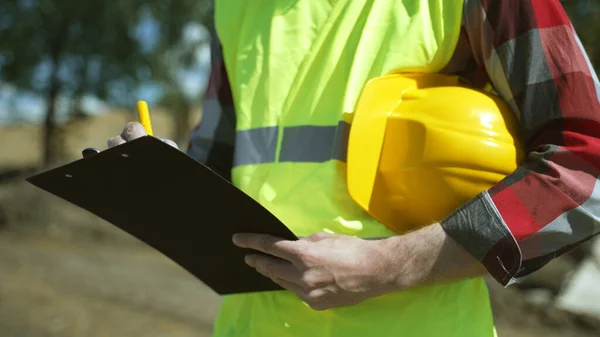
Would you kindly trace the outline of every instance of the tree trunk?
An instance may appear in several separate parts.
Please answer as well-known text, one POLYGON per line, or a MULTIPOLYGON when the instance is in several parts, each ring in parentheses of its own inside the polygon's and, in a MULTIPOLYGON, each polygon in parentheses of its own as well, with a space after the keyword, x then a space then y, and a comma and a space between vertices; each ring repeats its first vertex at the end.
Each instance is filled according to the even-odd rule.
POLYGON ((46 99, 46 105, 47 107, 44 124, 43 146, 43 165, 48 166, 52 165, 58 161, 62 154, 63 146, 59 128, 56 124, 56 104, 61 87, 60 80, 58 75, 60 66, 60 59, 64 45, 64 34, 67 30, 67 23, 63 22, 58 30, 59 34, 50 38, 49 45, 50 53, 53 66, 50 82, 46 99))
POLYGON ((57 66, 55 66, 55 70, 53 72, 52 78, 46 101, 47 109, 45 117, 44 128, 43 146, 44 150, 43 154, 43 165, 48 166, 54 164, 59 159, 62 146, 60 139, 58 130, 55 119, 56 119, 56 103, 60 89, 60 85, 57 76, 57 66))
POLYGON ((185 147, 189 137, 190 129, 191 106, 186 100, 182 98, 177 104, 177 109, 174 113, 174 128, 175 126, 174 135, 175 139, 173 139, 181 148, 185 147))

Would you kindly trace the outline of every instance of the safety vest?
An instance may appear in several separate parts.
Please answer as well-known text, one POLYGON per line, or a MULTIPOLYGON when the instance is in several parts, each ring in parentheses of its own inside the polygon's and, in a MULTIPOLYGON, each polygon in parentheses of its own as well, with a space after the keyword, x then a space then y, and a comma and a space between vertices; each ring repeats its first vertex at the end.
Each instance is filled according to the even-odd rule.
MULTIPOLYGON (((395 71, 437 73, 449 62, 460 34, 463 2, 459 0, 216 0, 215 5, 215 25, 219 37, 235 103, 237 131, 232 182, 272 212, 298 236, 306 236, 319 232, 339 233, 361 237, 383 237, 397 234, 372 218, 355 203, 348 194, 345 172, 346 144, 353 110, 367 80, 395 71)), ((375 298, 351 307, 316 312, 290 292, 280 291, 225 296, 214 327, 214 336, 240 337, 303 336, 317 337, 378 336, 443 336, 480 337, 493 336, 493 325, 487 287, 481 277, 442 285, 420 287, 375 298)))

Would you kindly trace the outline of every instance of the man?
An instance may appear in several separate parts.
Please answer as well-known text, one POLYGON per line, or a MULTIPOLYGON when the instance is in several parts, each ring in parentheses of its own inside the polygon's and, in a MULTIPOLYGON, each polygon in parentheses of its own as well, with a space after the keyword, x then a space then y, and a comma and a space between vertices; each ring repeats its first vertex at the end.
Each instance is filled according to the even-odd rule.
MULTIPOLYGON (((486 271, 505 286, 539 269, 556 256, 566 252, 599 233, 600 197, 597 181, 600 169, 600 131, 599 82, 559 0, 403 0, 271 1, 225 0, 215 2, 215 19, 219 40, 213 39, 212 68, 202 121, 193 133, 189 154, 231 181, 274 213, 298 236, 305 237, 295 243, 254 233, 237 234, 233 243, 268 254, 248 256, 246 262, 290 291, 226 296, 215 324, 214 336, 492 336, 494 332, 487 290, 481 277, 486 271), (496 186, 484 192, 439 223, 402 235, 395 235, 360 210, 345 192, 343 139, 347 134, 346 118, 351 112, 366 81, 391 71, 436 72, 461 75, 480 88, 489 83, 509 104, 520 124, 520 137, 529 155, 523 165, 496 186), (389 237, 381 240, 364 240, 376 237, 389 237)), ((127 124, 122 135, 109 141, 109 147, 144 134, 138 123, 127 124)))

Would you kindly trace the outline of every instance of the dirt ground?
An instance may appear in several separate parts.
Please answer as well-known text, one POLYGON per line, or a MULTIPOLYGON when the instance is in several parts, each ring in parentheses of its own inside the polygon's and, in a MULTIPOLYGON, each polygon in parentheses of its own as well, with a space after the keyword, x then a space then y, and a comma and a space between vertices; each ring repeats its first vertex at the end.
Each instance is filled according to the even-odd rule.
MULTIPOLYGON (((201 337, 210 336, 213 319, 219 307, 219 297, 195 278, 167 258, 105 222, 50 196, 32 193, 32 188, 21 183, 0 187, 0 203, 11 207, 0 234, 0 337, 103 337, 107 336, 132 337, 201 337), (3 194, 12 196, 9 201, 2 199, 3 194)), ((573 337, 600 336, 600 325, 597 321, 584 319, 552 308, 549 296, 536 296, 535 291, 524 292, 515 288, 504 289, 489 281, 499 337, 573 337)))
MULTIPOLYGON (((178 266, 146 246, 137 244, 132 245, 82 242, 57 238, 28 237, 7 233, 0 235, 0 337, 102 337, 109 336, 132 337, 199 337, 210 336, 213 318, 219 307, 219 297, 178 266)), ((600 335, 591 322, 586 328, 584 322, 574 322, 567 314, 556 311, 546 311, 529 307, 514 290, 499 289, 490 282, 496 311, 498 332, 500 337, 527 337, 542 336, 555 337, 596 336, 600 335)))
POLYGON ((91 337, 115 336, 130 337, 138 336, 165 337, 210 336, 212 320, 218 308, 219 298, 194 278, 166 259, 143 246, 112 246, 56 240, 18 238, 8 235, 0 237, 0 337, 80 336, 91 337))

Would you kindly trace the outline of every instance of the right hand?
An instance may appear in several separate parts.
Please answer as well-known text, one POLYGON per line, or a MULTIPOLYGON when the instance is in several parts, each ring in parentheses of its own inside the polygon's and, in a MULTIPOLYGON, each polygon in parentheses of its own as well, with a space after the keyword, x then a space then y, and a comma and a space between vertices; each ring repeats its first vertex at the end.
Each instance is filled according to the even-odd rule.
MULTIPOLYGON (((118 136, 112 137, 108 139, 107 144, 108 148, 111 148, 127 142, 147 135, 147 134, 144 128, 140 123, 136 122, 128 122, 124 127, 122 133, 118 136)), ((176 143, 171 140, 167 140, 156 137, 166 143, 178 149, 179 149, 176 143)))

